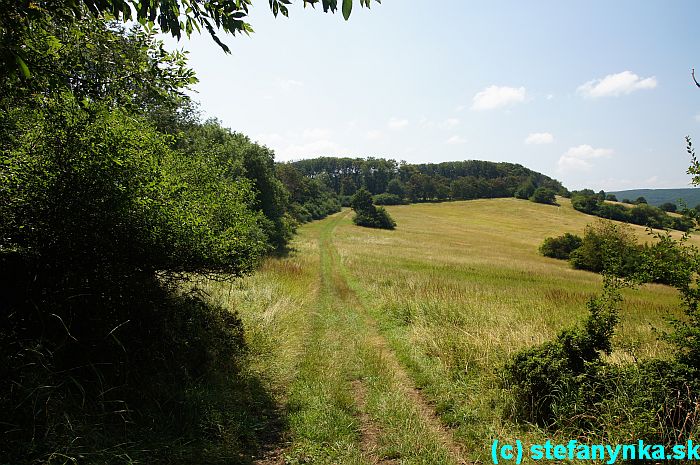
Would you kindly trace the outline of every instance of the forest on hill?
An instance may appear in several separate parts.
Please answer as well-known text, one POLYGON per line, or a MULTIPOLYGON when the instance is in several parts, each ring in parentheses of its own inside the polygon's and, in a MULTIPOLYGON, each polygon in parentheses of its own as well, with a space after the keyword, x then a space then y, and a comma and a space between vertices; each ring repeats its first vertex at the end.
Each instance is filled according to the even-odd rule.
POLYGON ((331 188, 334 193, 343 197, 351 196, 362 186, 375 195, 386 194, 393 197, 385 196, 379 199, 387 203, 416 202, 450 200, 466 200, 480 198, 518 197, 529 198, 537 188, 547 189, 559 195, 566 195, 569 191, 558 181, 520 165, 511 163, 473 160, 437 163, 411 164, 383 158, 351 158, 322 157, 313 159, 307 159, 289 163, 304 175, 313 179, 318 179, 331 188))

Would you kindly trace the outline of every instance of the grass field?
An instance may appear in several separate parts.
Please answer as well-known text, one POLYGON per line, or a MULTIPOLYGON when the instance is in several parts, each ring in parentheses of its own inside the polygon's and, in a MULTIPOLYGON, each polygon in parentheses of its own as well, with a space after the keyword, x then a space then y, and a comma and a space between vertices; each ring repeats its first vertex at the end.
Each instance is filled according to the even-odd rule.
MULTIPOLYGON (((544 434, 533 427, 518 427, 502 419, 506 403, 498 386, 500 366, 518 349, 548 340, 562 328, 578 323, 586 316, 586 301, 601 291, 601 276, 571 269, 566 262, 542 257, 537 250, 544 237, 569 232, 579 233, 596 218, 579 213, 563 198, 559 208, 510 198, 389 207, 399 227, 393 232, 354 227, 349 210, 301 228, 288 257, 269 260, 255 275, 231 284, 201 283, 214 300, 238 312, 246 325, 251 367, 266 382, 280 404, 282 439, 266 446, 253 463, 287 463, 368 464, 379 463, 436 464, 488 462, 492 439, 534 441, 544 434)), ((620 363, 664 354, 667 350, 654 331, 665 327, 664 318, 678 313, 676 291, 662 285, 649 285, 626 291, 612 359, 620 363)), ((646 240, 645 229, 633 226, 641 240, 646 240)))

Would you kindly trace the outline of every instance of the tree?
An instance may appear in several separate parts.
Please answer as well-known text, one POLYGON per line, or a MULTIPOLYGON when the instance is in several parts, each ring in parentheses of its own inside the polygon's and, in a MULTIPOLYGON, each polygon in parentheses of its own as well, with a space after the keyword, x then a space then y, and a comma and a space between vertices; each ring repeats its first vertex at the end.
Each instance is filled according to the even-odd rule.
POLYGON ((351 206, 356 214, 352 221, 357 225, 374 228, 387 229, 394 229, 396 224, 383 207, 375 207, 373 202, 371 193, 362 187, 354 195, 351 202, 351 206))
POLYGON ((636 204, 646 204, 648 203, 646 199, 642 196, 640 196, 633 202, 636 204))
POLYGON ((539 187, 533 192, 531 199, 533 202, 547 204, 556 204, 556 194, 553 190, 543 187, 539 187))
POLYGON ((667 212, 676 212, 677 210, 677 205, 668 201, 660 206, 661 209, 667 212))

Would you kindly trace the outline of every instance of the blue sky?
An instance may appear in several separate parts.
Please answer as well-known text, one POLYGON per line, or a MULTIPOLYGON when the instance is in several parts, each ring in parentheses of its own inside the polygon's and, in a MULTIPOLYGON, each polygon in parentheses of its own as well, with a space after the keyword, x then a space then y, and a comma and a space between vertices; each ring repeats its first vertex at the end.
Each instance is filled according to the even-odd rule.
POLYGON ((700 90, 691 83, 690 68, 700 65, 700 27, 700 2, 653 1, 494 1, 490 2, 386 0, 368 10, 356 6, 349 21, 295 4, 289 18, 273 17, 265 1, 258 0, 249 19, 255 31, 251 36, 226 37, 233 54, 226 55, 205 35, 167 44, 190 51, 190 63, 200 79, 194 98, 200 102, 204 115, 219 118, 226 125, 275 150, 278 161, 323 156, 374 156, 419 163, 472 159, 516 162, 561 180, 568 188, 606 189, 689 187, 684 135, 700 136, 700 90))

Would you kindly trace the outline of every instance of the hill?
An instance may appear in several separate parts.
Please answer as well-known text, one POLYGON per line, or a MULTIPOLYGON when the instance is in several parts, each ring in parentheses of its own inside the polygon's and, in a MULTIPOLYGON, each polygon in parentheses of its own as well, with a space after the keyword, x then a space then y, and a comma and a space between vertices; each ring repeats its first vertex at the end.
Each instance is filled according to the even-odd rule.
POLYGON ((679 189, 639 189, 607 192, 610 194, 614 194, 618 200, 629 199, 634 200, 641 196, 645 198, 650 205, 659 206, 665 203, 671 203, 678 204, 680 198, 684 201, 687 207, 693 208, 700 203, 700 188, 683 188, 679 189))

